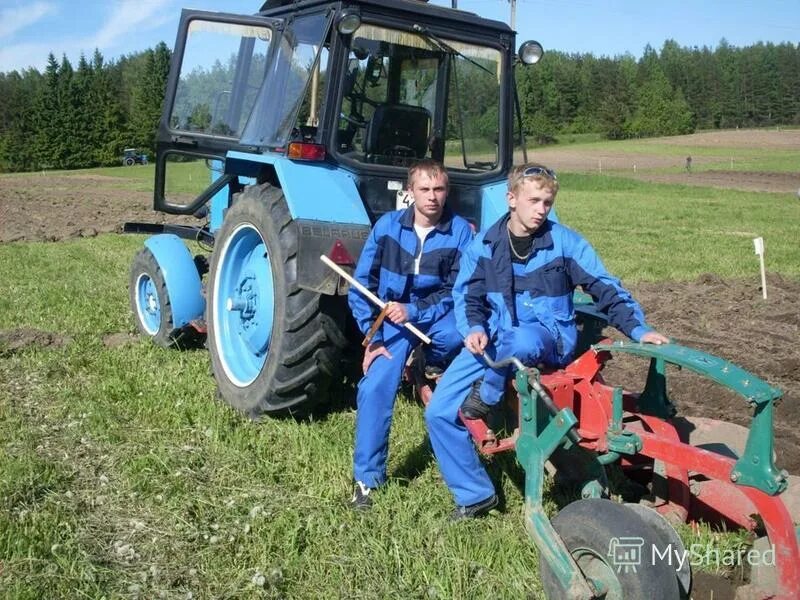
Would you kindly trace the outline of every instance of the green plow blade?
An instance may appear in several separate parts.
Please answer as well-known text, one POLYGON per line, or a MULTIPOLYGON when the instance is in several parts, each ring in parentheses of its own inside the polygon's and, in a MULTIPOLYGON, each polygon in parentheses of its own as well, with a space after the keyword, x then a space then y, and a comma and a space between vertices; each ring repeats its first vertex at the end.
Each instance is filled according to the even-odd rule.
POLYGON ((782 391, 770 385, 763 380, 728 361, 710 354, 674 343, 659 345, 617 341, 618 342, 594 344, 592 348, 596 351, 622 352, 642 357, 659 359, 665 362, 689 369, 718 383, 741 395, 752 404, 761 405, 782 397, 782 391))

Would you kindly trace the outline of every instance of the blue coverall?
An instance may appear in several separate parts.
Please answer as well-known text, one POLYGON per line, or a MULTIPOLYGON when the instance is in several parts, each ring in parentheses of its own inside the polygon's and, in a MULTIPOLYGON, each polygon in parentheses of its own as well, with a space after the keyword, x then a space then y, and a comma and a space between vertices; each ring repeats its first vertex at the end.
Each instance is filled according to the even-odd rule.
MULTIPOLYGON (((514 355, 527 365, 563 366, 573 358, 578 335, 573 304, 573 293, 577 285, 593 297, 599 310, 608 315, 610 323, 637 342, 651 328, 647 326, 641 308, 616 278, 609 274, 591 245, 580 234, 548 219, 534 234, 531 253, 524 264, 512 262, 507 226, 509 215, 505 216, 487 230, 479 234, 463 254, 453 292, 457 325, 462 337, 483 330, 491 340, 485 351, 492 357, 501 359, 514 355)), ((463 348, 439 382, 425 413, 431 441, 441 472, 458 505, 467 506, 483 501, 494 494, 494 488, 478 457, 468 433, 457 414, 474 381, 484 376, 480 391, 482 401, 490 405, 498 403, 503 395, 508 369, 499 372, 488 368, 482 358, 463 348)))
MULTIPOLYGON (((406 303, 409 321, 432 339, 431 345, 425 350, 428 364, 444 365, 457 351, 463 341, 456 328, 451 290, 455 280, 461 252, 473 240, 472 228, 466 220, 454 214, 446 207, 440 221, 424 240, 418 274, 414 275, 414 264, 419 242, 414 226, 414 206, 383 215, 374 226, 361 253, 354 276, 361 283, 383 300, 406 303)), ((377 356, 358 385, 353 478, 371 488, 377 487, 385 481, 389 436, 395 397, 407 359, 420 340, 403 327, 395 325, 386 319, 370 343, 382 342, 393 357, 377 356)), ((380 311, 353 287, 348 294, 349 306, 360 329, 365 335, 380 311)))

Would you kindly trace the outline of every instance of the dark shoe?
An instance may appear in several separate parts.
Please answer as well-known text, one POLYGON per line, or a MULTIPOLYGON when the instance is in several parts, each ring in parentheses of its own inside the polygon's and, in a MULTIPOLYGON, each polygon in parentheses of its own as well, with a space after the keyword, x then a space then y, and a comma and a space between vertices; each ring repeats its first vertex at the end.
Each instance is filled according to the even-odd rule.
POLYGON ((354 493, 349 505, 355 510, 366 510, 370 508, 372 504, 372 500, 369 495, 372 490, 360 481, 356 481, 355 486, 354 493))
POLYGON ((483 402, 480 396, 480 387, 482 383, 482 378, 472 384, 472 389, 460 408, 461 414, 466 419, 484 419, 490 414, 491 406, 483 402))
POLYGON ((499 500, 498 495, 494 494, 488 498, 475 504, 467 506, 458 506, 451 516, 451 521, 458 521, 470 519, 475 519, 486 515, 492 510, 496 508, 499 504, 499 500))
POLYGON ((433 364, 429 364, 425 366, 424 373, 425 378, 429 380, 437 380, 444 374, 444 370, 441 366, 433 364))

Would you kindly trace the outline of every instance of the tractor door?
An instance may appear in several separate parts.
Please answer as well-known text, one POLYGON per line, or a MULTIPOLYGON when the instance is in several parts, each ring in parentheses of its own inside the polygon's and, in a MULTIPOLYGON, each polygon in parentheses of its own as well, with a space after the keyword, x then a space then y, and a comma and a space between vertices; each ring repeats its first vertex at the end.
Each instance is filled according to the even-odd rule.
POLYGON ((228 194, 227 184, 239 185, 233 176, 225 175, 223 167, 226 153, 231 149, 253 150, 240 141, 273 57, 282 20, 262 17, 184 10, 181 16, 157 139, 157 152, 154 209, 174 214, 192 214, 218 193, 228 194))

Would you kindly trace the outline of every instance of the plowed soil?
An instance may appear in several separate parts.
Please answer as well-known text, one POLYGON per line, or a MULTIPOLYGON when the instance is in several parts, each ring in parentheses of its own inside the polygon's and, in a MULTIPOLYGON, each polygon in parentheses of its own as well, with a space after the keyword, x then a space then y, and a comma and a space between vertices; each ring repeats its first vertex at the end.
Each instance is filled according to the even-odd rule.
MULTIPOLYGON (((800 334, 800 311, 797 307, 797 299, 800 295, 800 282, 772 274, 767 277, 768 300, 762 298, 759 280, 724 280, 708 273, 691 282, 671 282, 647 283, 630 286, 634 295, 641 303, 651 325, 678 343, 719 356, 736 364, 783 391, 784 395, 775 412, 775 429, 777 465, 793 474, 800 474, 800 349, 797 344, 800 334)), ((753 413, 744 398, 707 379, 685 370, 669 369, 667 374, 668 392, 682 415, 706 417, 730 421, 745 426, 749 425, 753 413)), ((647 372, 647 361, 620 355, 608 364, 605 373, 607 383, 641 391, 647 372)), ((624 338, 609 327, 605 333, 614 339, 624 338)))
POLYGON ((124 190, 120 178, 86 174, 55 175, 46 173, 0 176, 0 242, 21 241, 56 241, 78 237, 91 237, 100 233, 121 232, 124 222, 136 222, 198 224, 193 217, 176 217, 152 211, 153 193, 124 190))

